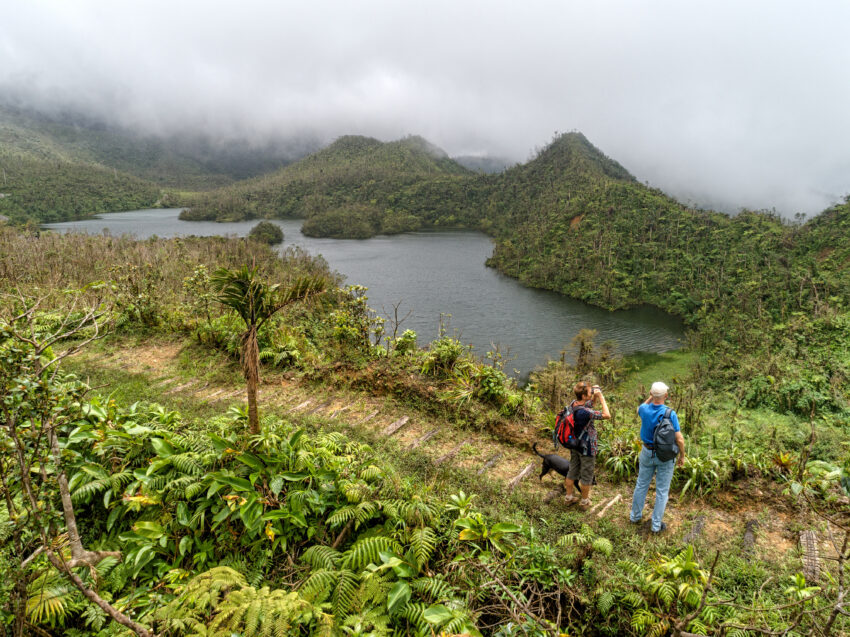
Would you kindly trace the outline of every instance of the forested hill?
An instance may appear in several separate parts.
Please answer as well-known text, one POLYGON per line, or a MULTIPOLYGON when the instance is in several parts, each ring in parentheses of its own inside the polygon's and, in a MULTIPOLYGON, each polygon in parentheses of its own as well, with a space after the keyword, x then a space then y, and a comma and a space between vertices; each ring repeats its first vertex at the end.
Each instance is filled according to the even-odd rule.
POLYGON ((20 124, 5 111, 0 110, 0 214, 16 223, 61 221, 90 215, 94 213, 126 210, 153 205, 159 199, 160 189, 155 184, 84 158, 52 136, 20 124))
POLYGON ((106 212, 152 206, 159 200, 163 188, 202 190, 220 186, 279 168, 315 149, 315 143, 308 140, 270 141, 259 146, 245 142, 224 143, 209 137, 185 135, 168 138, 146 135, 118 128, 71 113, 53 116, 0 103, 0 195, 0 213, 16 221, 51 222, 106 212))
POLYGON ((232 220, 256 217, 306 217, 304 232, 312 235, 358 237, 416 229, 423 223, 422 210, 431 205, 442 208, 446 199, 439 194, 472 180, 471 172, 447 156, 445 152, 420 137, 414 136, 386 143, 368 137, 343 136, 326 148, 276 172, 209 193, 193 203, 191 208, 181 216, 185 219, 203 219, 232 220))
POLYGON ((573 135, 556 140, 533 161, 505 172, 494 181, 485 214, 491 221, 497 245, 489 264, 529 285, 549 289, 610 309, 648 303, 683 317, 694 328, 693 343, 704 354, 698 376, 718 383, 718 388, 736 387, 747 402, 807 413, 815 405, 847 410, 850 399, 850 340, 846 336, 850 318, 846 312, 850 297, 850 202, 835 207, 800 227, 769 213, 745 212, 735 216, 689 208, 658 191, 639 184, 619 165, 585 147, 586 139, 573 135))

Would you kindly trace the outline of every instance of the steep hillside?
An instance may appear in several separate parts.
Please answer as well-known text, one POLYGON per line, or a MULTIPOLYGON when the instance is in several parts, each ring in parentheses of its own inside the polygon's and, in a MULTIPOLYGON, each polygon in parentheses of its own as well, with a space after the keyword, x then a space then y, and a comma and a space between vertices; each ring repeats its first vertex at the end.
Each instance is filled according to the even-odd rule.
POLYGON ((361 136, 344 136, 328 147, 274 173, 212 192, 196 201, 181 217, 188 220, 211 219, 222 221, 258 217, 307 217, 304 227, 305 234, 354 238, 417 229, 425 217, 435 215, 451 216, 453 209, 441 194, 460 190, 472 178, 470 172, 452 160, 441 150, 420 137, 410 137, 387 143, 361 136))
POLYGON ((85 217, 98 213, 120 210, 129 210, 154 206, 160 196, 160 190, 156 185, 136 177, 97 165, 62 161, 12 157, 0 154, 0 215, 6 216, 14 223, 50 223, 85 217))
POLYGON ((807 414, 814 406, 845 410, 850 402, 850 341, 845 335, 849 319, 842 309, 850 300, 847 246, 850 242, 847 205, 837 207, 799 228, 771 214, 748 212, 735 216, 687 208, 660 192, 637 183, 623 168, 600 153, 579 135, 562 136, 531 162, 498 176, 486 213, 492 221, 497 245, 489 264, 531 286, 554 290, 611 309, 647 303, 681 316, 694 328, 693 343, 704 355, 696 374, 701 383, 711 379, 722 391, 734 386, 737 399, 807 414))
POLYGON ((153 205, 159 197, 160 189, 153 183, 88 160, 56 138, 41 131, 21 125, 5 111, 0 110, 0 213, 16 223, 33 222, 53 222, 87 216, 99 212, 130 209, 153 205))

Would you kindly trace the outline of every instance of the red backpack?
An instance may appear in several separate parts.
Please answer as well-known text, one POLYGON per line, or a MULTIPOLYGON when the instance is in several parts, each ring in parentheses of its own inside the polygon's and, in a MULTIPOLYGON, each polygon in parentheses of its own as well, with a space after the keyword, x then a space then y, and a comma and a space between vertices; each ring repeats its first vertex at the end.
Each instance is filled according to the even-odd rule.
POLYGON ((576 450, 582 450, 583 443, 582 438, 584 431, 584 427, 577 427, 575 421, 575 415, 580 409, 588 409, 582 405, 575 407, 568 405, 557 414, 553 436, 553 443, 556 450, 559 444, 567 449, 576 450))

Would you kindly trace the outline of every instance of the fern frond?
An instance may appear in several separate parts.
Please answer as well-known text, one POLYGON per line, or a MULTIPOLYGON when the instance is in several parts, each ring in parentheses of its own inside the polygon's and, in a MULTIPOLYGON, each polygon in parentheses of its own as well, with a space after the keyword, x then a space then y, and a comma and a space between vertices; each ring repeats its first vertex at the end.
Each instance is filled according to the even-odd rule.
POLYGON ((321 545, 313 545, 302 553, 301 559, 315 569, 325 569, 332 570, 336 568, 342 558, 341 553, 332 547, 321 545))
POLYGON ((711 632, 706 624, 701 621, 697 619, 693 619, 687 626, 687 631, 695 634, 702 635, 707 635, 711 632))
POLYGON ((330 595, 335 588, 339 575, 339 571, 325 569, 321 569, 313 572, 298 590, 300 595, 312 603, 316 604, 324 602, 330 595))
POLYGON ((187 452, 185 453, 172 455, 169 458, 173 467, 182 473, 197 476, 203 473, 203 466, 199 461, 198 454, 191 452, 187 452))
POLYGON ((597 537, 592 540, 591 545, 594 552, 600 553, 607 557, 611 555, 613 551, 613 545, 609 539, 602 537, 597 537))
POLYGON ((602 616, 606 616, 614 605, 615 599, 614 595, 609 591, 603 591, 599 596, 597 600, 597 607, 599 611, 602 616))
POLYGON ((453 586, 446 582, 443 576, 435 576, 433 577, 425 577, 415 580, 410 583, 411 588, 420 595, 433 603, 439 602, 453 597, 455 590, 453 586))
POLYGON ((417 635, 421 635, 430 634, 430 624, 424 619, 424 612, 427 607, 424 603, 418 602, 408 602, 401 612, 401 615, 414 629, 417 635))
POLYGON ((344 617, 348 615, 356 595, 359 581, 357 575, 352 571, 348 569, 344 569, 339 572, 338 582, 332 598, 334 615, 338 617, 344 617))
POLYGON ((184 493, 186 499, 191 500, 204 491, 208 488, 208 484, 204 481, 194 480, 190 485, 186 486, 184 493))
POLYGON ((359 503, 363 501, 369 496, 371 495, 371 488, 367 483, 360 481, 356 482, 348 481, 344 481, 340 486, 341 491, 348 501, 350 503, 359 503))
POLYGON ((73 585, 57 578, 53 578, 43 575, 35 580, 29 587, 25 613, 33 624, 52 623, 62 619, 67 615, 68 609, 76 590, 73 585))
POLYGON ((359 476, 362 479, 366 481, 372 481, 382 477, 383 475, 383 470, 375 465, 369 465, 361 470, 359 476))
POLYGON ((645 605, 645 601, 643 597, 637 592, 632 591, 625 594, 621 597, 621 603, 632 608, 639 608, 645 605))
POLYGON ((300 597, 298 593, 279 590, 270 591, 268 587, 258 589, 247 587, 230 593, 218 608, 216 615, 210 625, 212 635, 229 635, 236 632, 244 637, 263 637, 274 634, 283 635, 292 634, 292 628, 299 625, 306 612, 312 609, 312 605, 300 597))
POLYGON ((438 538, 436 534, 432 528, 426 526, 412 531, 410 541, 417 564, 420 569, 427 564, 436 549, 438 538))
POLYGON ((332 527, 337 527, 342 525, 355 518, 357 510, 357 505, 349 505, 339 508, 331 515, 327 519, 327 524, 332 527))
POLYGON ((371 536, 356 541, 349 550, 344 553, 343 558, 343 565, 347 568, 357 571, 362 570, 367 565, 371 563, 379 564, 379 553, 383 551, 389 551, 397 553, 402 553, 402 547, 394 539, 384 536, 371 536))
POLYGON ((372 501, 365 501, 357 504, 355 515, 357 522, 357 526, 363 525, 365 522, 374 517, 378 510, 378 505, 372 501))
POLYGON ((359 607, 363 607, 369 604, 376 604, 382 607, 386 606, 387 597, 393 584, 391 580, 392 575, 388 572, 372 572, 364 571, 361 581, 356 600, 359 607))

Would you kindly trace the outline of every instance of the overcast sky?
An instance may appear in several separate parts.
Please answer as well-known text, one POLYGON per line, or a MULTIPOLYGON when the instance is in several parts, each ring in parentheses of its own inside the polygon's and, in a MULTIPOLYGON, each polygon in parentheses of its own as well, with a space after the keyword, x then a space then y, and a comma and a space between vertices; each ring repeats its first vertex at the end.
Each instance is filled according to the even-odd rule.
POLYGON ((775 207, 785 214, 817 212, 850 191, 850 6, 846 0, 684 1, 555 0, 546 2, 356 0, 291 2, 143 0, 0 1, 0 91, 44 102, 61 103, 162 133, 198 127, 224 136, 317 133, 324 139, 354 132, 389 139, 419 133, 452 154, 493 154, 523 162, 557 132, 579 130, 638 177, 687 201, 730 209, 775 207))

